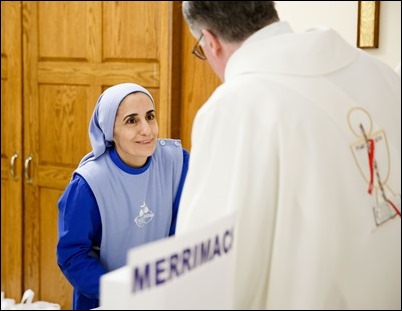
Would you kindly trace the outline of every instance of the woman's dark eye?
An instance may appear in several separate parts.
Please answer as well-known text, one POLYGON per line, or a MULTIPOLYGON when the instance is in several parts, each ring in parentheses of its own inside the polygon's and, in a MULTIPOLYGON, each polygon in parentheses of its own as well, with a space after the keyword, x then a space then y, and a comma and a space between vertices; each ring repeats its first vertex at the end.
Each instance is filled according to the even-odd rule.
POLYGON ((127 120, 127 124, 132 124, 136 123, 135 119, 133 118, 131 118, 127 120))

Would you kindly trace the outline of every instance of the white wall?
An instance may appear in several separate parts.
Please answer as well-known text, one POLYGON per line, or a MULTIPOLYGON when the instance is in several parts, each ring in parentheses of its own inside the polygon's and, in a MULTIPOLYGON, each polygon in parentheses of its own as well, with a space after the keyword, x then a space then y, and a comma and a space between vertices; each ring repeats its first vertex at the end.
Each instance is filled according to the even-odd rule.
MULTIPOLYGON (((317 25, 321 25, 331 27, 337 31, 350 43, 355 46, 357 41, 357 31, 358 1, 302 1, 298 2, 292 1, 276 1, 276 6, 280 19, 284 21, 288 21, 292 27, 297 32, 301 32, 317 25)), ((379 48, 369 49, 364 50, 377 57, 389 65, 394 69, 401 60, 401 1, 381 1, 380 8, 380 21, 379 48)))

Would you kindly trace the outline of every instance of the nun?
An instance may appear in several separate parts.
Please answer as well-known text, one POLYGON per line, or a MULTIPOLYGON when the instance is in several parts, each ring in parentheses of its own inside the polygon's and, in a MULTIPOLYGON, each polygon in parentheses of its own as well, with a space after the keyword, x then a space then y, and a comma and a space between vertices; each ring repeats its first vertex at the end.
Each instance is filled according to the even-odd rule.
POLYGON ((124 83, 110 87, 99 97, 89 125, 89 136, 93 151, 83 157, 73 174, 70 182, 59 200, 57 259, 60 269, 74 288, 73 301, 73 309, 88 310, 99 306, 99 294, 100 276, 125 265, 127 253, 131 248, 172 235, 175 230, 176 217, 182 189, 188 168, 189 154, 182 146, 180 140, 168 139, 158 139, 158 125, 156 117, 155 103, 149 91, 139 85, 131 83, 124 83))

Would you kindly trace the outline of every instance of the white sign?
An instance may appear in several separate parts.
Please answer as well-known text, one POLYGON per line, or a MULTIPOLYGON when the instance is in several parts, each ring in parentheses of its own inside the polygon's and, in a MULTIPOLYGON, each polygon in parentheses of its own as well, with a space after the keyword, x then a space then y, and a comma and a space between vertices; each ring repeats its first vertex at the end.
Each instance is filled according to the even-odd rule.
POLYGON ((233 214, 199 230, 144 245, 130 250, 128 257, 127 266, 104 275, 101 279, 101 295, 100 304, 102 309, 220 309, 233 309, 234 234, 235 215, 233 214))

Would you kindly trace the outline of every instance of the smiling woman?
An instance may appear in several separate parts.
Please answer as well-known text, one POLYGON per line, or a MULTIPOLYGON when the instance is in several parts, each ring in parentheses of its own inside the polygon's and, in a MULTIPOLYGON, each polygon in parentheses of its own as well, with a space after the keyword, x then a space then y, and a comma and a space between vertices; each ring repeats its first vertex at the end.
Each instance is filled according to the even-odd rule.
POLYGON ((180 140, 166 139, 158 139, 158 126, 155 116, 155 105, 152 95, 144 88, 134 83, 124 83, 108 88, 99 98, 90 122, 89 135, 93 151, 84 156, 74 173, 71 181, 59 200, 59 238, 57 247, 58 265, 68 280, 74 287, 73 309, 88 310, 98 307, 99 291, 99 280, 102 275, 125 265, 128 249, 172 235, 175 231, 176 219, 182 189, 187 172, 189 155, 187 151, 182 148, 180 140))
POLYGON ((154 104, 150 97, 146 94, 141 92, 137 92, 128 95, 124 98, 119 107, 116 116, 113 134, 116 150, 123 162, 133 167, 141 167, 145 164, 147 159, 154 153, 156 147, 158 132, 158 125, 155 116, 154 104))

